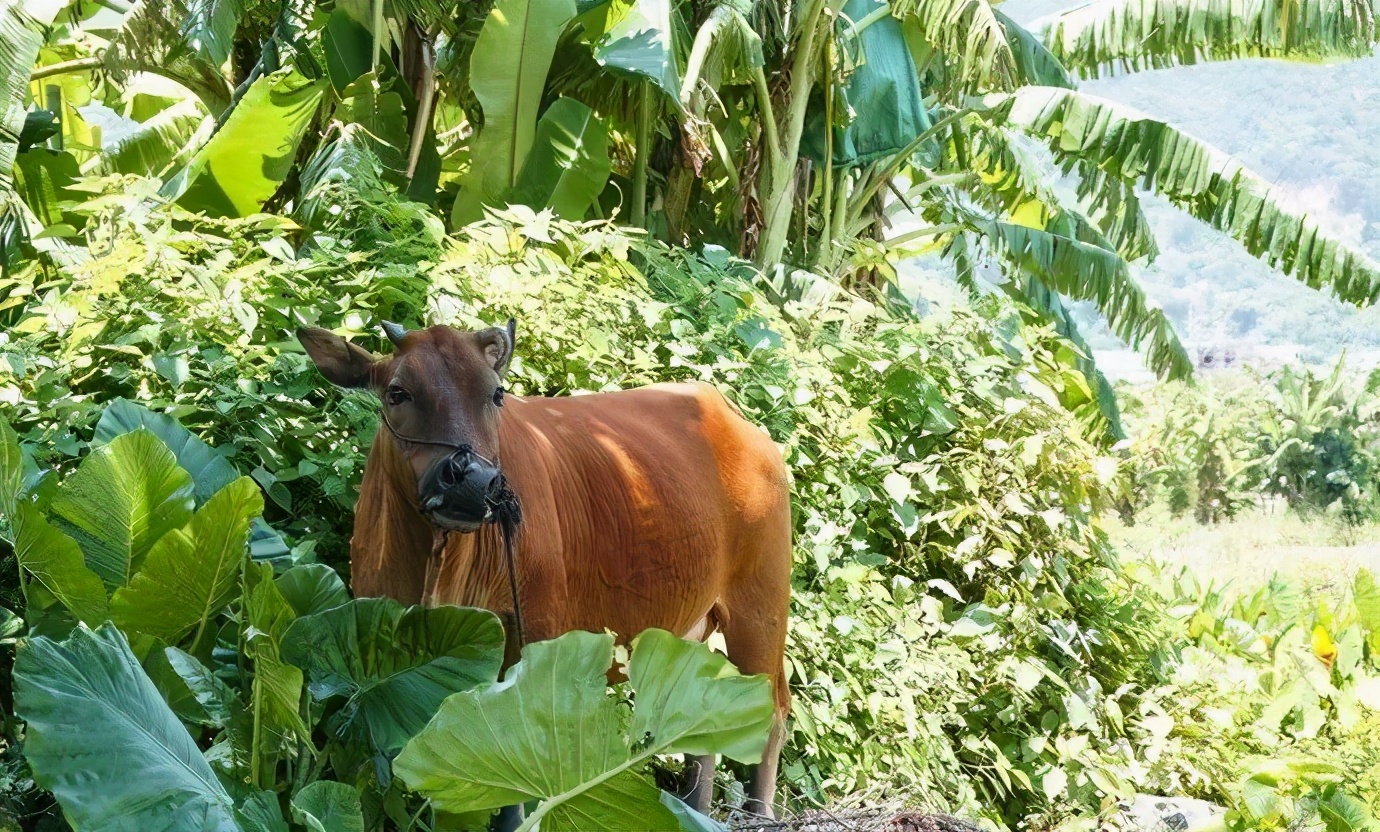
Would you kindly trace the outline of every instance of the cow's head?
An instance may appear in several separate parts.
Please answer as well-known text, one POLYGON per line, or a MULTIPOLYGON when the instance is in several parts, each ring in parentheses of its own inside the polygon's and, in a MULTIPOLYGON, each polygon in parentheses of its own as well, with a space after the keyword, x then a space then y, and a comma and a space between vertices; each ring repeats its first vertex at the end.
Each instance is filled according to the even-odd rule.
POLYGON ((492 508, 505 490, 499 464, 499 411, 503 403, 502 381, 512 356, 516 324, 511 319, 505 327, 466 333, 443 325, 410 332, 395 324, 384 322, 383 329, 396 348, 391 356, 379 357, 327 330, 314 327, 299 328, 298 339, 323 375, 339 387, 371 389, 381 399, 383 426, 414 473, 419 507, 437 528, 471 532, 493 517, 492 508))

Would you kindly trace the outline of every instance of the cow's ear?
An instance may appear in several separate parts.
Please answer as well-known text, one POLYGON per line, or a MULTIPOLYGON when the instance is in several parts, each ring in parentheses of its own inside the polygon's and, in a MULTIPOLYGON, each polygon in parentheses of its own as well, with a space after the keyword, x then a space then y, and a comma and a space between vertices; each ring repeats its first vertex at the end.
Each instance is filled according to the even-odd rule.
POLYGON ((510 318, 504 328, 494 327, 479 333, 479 339, 484 351, 486 358, 500 378, 505 375, 510 364, 514 348, 516 331, 516 322, 515 318, 510 318))
POLYGON ((297 332, 298 339, 321 373, 332 383, 345 388, 361 388, 369 386, 372 366, 377 359, 370 352, 325 329, 317 327, 301 327, 297 332))

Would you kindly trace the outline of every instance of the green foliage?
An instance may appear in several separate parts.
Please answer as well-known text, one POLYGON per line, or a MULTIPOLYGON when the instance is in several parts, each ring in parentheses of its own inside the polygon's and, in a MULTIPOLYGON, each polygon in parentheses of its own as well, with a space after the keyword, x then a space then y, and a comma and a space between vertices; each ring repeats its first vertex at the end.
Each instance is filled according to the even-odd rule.
POLYGON ((482 217, 482 205, 501 204, 519 182, 519 176, 535 140, 542 93, 561 31, 576 12, 574 0, 500 0, 494 7, 479 34, 470 59, 470 86, 483 111, 483 125, 479 130, 471 152, 472 166, 455 203, 452 221, 456 226, 482 217))
POLYGON ((1374 711, 1380 704, 1380 654, 1366 641, 1374 579, 1365 569, 1357 575, 1355 590, 1315 598, 1278 577, 1250 593, 1200 583, 1186 572, 1173 577, 1150 569, 1140 576, 1169 606, 1171 627, 1165 635, 1175 660, 1155 709, 1144 711, 1139 718, 1154 750, 1148 779, 1163 791, 1195 791, 1227 806, 1224 827, 1233 831, 1314 828, 1361 831, 1379 828, 1373 779, 1380 769, 1374 711))
MULTIPOLYGON (((1001 296, 927 318, 887 292, 848 293, 824 277, 786 270, 765 275, 720 248, 691 253, 603 223, 573 223, 517 206, 443 239, 426 208, 388 196, 373 152, 345 132, 330 150, 298 218, 209 219, 147 201, 154 190, 137 179, 107 179, 80 212, 104 211, 110 249, 90 260, 7 276, 9 334, 0 391, 35 463, 78 473, 126 428, 145 427, 173 446, 166 454, 186 468, 190 523, 235 481, 232 462, 264 488, 265 510, 285 534, 277 566, 237 559, 240 584, 209 618, 134 639, 137 652, 218 773, 277 796, 272 806, 234 791, 237 809, 279 821, 306 780, 327 779, 359 787, 365 828, 407 821, 421 806, 390 773, 388 755, 424 724, 443 697, 492 666, 492 640, 459 638, 461 614, 401 610, 387 603, 351 602, 323 566, 289 565, 315 558, 343 566, 352 503, 377 406, 365 395, 326 388, 289 336, 301 323, 327 326, 382 351, 378 319, 476 326, 515 315, 523 325, 510 383, 516 393, 558 395, 688 378, 712 381, 779 442, 792 471, 798 541, 789 653, 795 700, 784 770, 795 802, 825 800, 871 786, 883 797, 914 796, 1012 828, 1096 813, 1105 800, 1166 785, 1198 752, 1156 721, 1184 698, 1175 678, 1183 660, 1158 648, 1186 642, 1164 620, 1166 601, 1146 597, 1111 552, 1096 520, 1118 494, 1117 461, 1101 451, 1106 425, 1069 412, 1095 402, 1071 343, 1001 296), (226 455, 125 402, 101 415, 101 405, 123 396, 175 416, 226 455)), ((98 626, 110 597, 74 540, 64 558, 90 579, 26 573, 53 637, 72 629, 62 606, 98 626)), ((642 738, 663 728, 655 721, 618 723, 617 744, 601 737, 615 768, 639 757, 624 729, 642 738)), ((0 481, 43 495, 18 452, 4 452, 0 481)), ((1207 746, 1230 732, 1199 711, 1184 720, 1207 746)), ((676 812, 653 789, 628 786, 647 813, 676 812)), ((702 727, 681 724, 672 733, 690 750, 722 747, 696 738, 702 727)), ((1234 753, 1210 781, 1225 785, 1247 774, 1234 753)), ((1317 721, 1302 707, 1279 716, 1276 733, 1317 721)), ((604 656, 581 678, 606 702, 604 656)), ((512 688, 480 688, 455 701, 485 702, 512 688)), ((299 824, 334 810, 298 800, 299 824)), ((640 698, 661 675, 631 681, 640 698)), ((35 497, 25 509, 42 520, 47 505, 35 497)), ((156 564, 152 553, 135 567, 134 581, 156 564)))
POLYGON ((393 756, 424 725, 447 696, 497 677, 503 655, 504 633, 496 617, 490 613, 450 607, 431 609, 405 608, 389 598, 360 599, 300 617, 282 634, 283 659, 305 670, 311 695, 321 703, 343 696, 345 700, 327 728, 339 739, 362 743, 371 752, 385 758, 393 756))
POLYGON ((257 79, 250 87, 227 121, 170 184, 168 192, 189 210, 214 216, 243 217, 256 213, 288 175, 292 167, 297 147, 313 117, 322 85, 289 69, 257 79))
POLYGON ((607 693, 606 675, 615 658, 612 635, 577 632, 524 647, 522 660, 510 670, 501 685, 448 698, 430 724, 411 741, 394 763, 398 776, 445 812, 460 813, 541 800, 522 828, 573 832, 593 828, 677 828, 678 822, 642 769, 655 754, 720 752, 742 762, 758 762, 774 715, 771 684, 765 677, 740 677, 721 655, 660 630, 648 630, 634 640, 627 672, 636 698, 632 715, 607 693))
POLYGON ((1172 385, 1151 389, 1131 398, 1128 412, 1133 428, 1131 476, 1135 507, 1142 508, 1162 499, 1176 515, 1191 509, 1202 523, 1229 517, 1248 506, 1277 496, 1304 515, 1333 517, 1353 527, 1375 517, 1380 478, 1380 406, 1370 385, 1347 373, 1344 358, 1327 377, 1288 367, 1264 379, 1244 378, 1226 384, 1191 387, 1172 385))
MULTIPOLYGON (((136 4, 114 22, 93 23, 82 4, 49 3, 43 13, 61 16, 42 36, 18 8, 3 10, 7 38, 23 46, 4 55, 0 176, 19 179, 0 216, 0 258, 65 263, 99 248, 99 221, 67 210, 84 199, 81 174, 122 173, 158 177, 161 194, 210 217, 246 217, 290 205, 315 224, 314 192, 327 177, 353 178, 365 191, 385 181, 458 228, 512 202, 574 220, 611 216, 666 241, 724 245, 763 268, 808 267, 850 287, 891 281, 888 253, 917 240, 963 264, 969 250, 993 252, 1007 291, 1076 342, 1081 341, 1060 299, 1094 299, 1120 338, 1147 352, 1160 375, 1183 376, 1188 366, 1163 314, 1145 302, 1128 264, 1156 251, 1133 186, 1153 186, 1185 210, 1236 237, 1252 255, 1357 304, 1380 292, 1374 263, 1319 231, 1253 174, 1175 130, 1080 97, 1073 75, 1244 56, 1300 58, 1366 55, 1377 41, 1373 0, 1238 4, 1208 0, 1112 4, 1059 16, 1042 39, 985 0, 800 0, 786 4, 673 0, 504 0, 460 5, 414 0, 308 7, 225 0, 169 0, 136 4), (973 146, 1018 143, 1023 132, 1049 141, 1077 184, 1077 206, 1012 183, 1012 171, 973 146), (922 227, 886 239, 894 218, 905 211, 922 227), (89 105, 119 126, 106 141, 89 105), (1022 112, 1034 101, 1039 117, 1010 120, 1012 99, 1022 112), (29 115, 43 122, 18 146, 29 115)), ((1079 366, 1091 388, 1102 384, 1088 354, 1079 366)))
POLYGON ((233 802, 188 732, 171 711, 134 656, 121 631, 108 624, 96 630, 77 629, 67 641, 59 643, 43 637, 31 638, 20 652, 15 667, 16 711, 26 722, 25 754, 39 783, 54 793, 76 830, 98 829, 179 832, 192 827, 227 832, 236 831, 233 802))
MULTIPOLYGON (((52 570, 23 589, 34 624, 19 648, 14 670, 15 714, 27 727, 6 739, 21 746, 38 784, 52 793, 75 832, 102 829, 243 832, 287 832, 284 805, 296 823, 318 832, 357 832, 402 827, 438 828, 434 808, 392 781, 390 762, 451 695, 487 686, 499 699, 533 695, 511 689, 523 670, 496 686, 505 640, 497 618, 488 611, 453 607, 407 608, 389 599, 350 600, 336 573, 321 565, 295 565, 276 578, 272 566, 251 559, 250 520, 263 509, 261 491, 249 477, 227 482, 188 517, 183 504, 150 500, 140 528, 160 532, 128 581, 117 586, 109 609, 114 620, 94 630, 59 616, 63 604, 96 618, 102 613, 68 601, 106 592, 91 570, 52 570)), ((613 638, 583 634, 604 646, 594 677, 580 680, 561 671, 540 685, 554 696, 563 685, 596 687, 617 724, 582 724, 565 746, 574 759, 594 761, 599 748, 621 743, 627 768, 634 766, 627 743, 636 743, 639 765, 658 752, 723 752, 744 760, 759 758, 774 709, 770 686, 765 677, 740 678, 723 657, 664 633, 638 640, 628 672, 643 704, 631 720, 606 692, 613 638)), ((132 494, 149 494, 171 481, 191 500, 191 475, 176 465, 172 452, 141 423, 155 424, 190 459, 204 463, 208 450, 174 423, 121 401, 101 424, 134 427, 87 456, 56 490, 68 503, 38 499, 7 475, 6 518, 18 540, 29 540, 28 523, 83 499, 92 474, 119 470, 118 482, 132 494)), ((615 788, 623 817, 661 819, 668 827, 713 828, 713 823, 645 783, 641 803, 615 788)), ((78 565, 98 559, 51 525, 38 549, 52 548, 78 565)), ((0 461, 9 466, 21 455, 13 432, 0 420, 0 461)), ((444 781, 447 774, 424 763, 407 769, 417 778, 444 781)), ((218 476, 215 465, 199 465, 199 486, 218 476)), ((509 727, 535 717, 525 703, 509 727)), ((23 621, 5 624, 5 638, 24 629, 23 621)), ((562 650, 559 641, 532 650, 562 650)))

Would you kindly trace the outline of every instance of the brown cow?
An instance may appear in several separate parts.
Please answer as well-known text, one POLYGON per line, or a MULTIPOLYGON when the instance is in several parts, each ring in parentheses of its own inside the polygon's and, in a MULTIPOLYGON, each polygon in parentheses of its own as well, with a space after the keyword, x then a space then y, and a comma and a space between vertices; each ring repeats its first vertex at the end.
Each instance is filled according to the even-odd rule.
MULTIPOLYGON (((521 613, 528 641, 548 639, 572 630, 613 631, 625 640, 652 626, 701 640, 716 628, 722 632, 730 660, 745 674, 765 674, 773 681, 778 715, 762 762, 754 773, 750 798, 770 813, 789 698, 783 659, 790 591, 791 529, 787 474, 776 445, 706 384, 668 384, 603 394, 548 398, 504 396, 500 383, 511 358, 515 324, 469 333, 442 326, 410 332, 384 324, 396 352, 380 358, 324 329, 303 328, 298 338, 325 377, 343 388, 370 388, 381 397, 384 423, 374 440, 364 473, 351 548, 352 585, 357 596, 389 596, 406 603, 477 605, 510 617, 513 609, 500 532, 490 520, 493 495, 506 485, 520 500, 523 524, 515 542, 521 613)), ((713 759, 696 763, 689 800, 703 810, 712 792, 713 759)))

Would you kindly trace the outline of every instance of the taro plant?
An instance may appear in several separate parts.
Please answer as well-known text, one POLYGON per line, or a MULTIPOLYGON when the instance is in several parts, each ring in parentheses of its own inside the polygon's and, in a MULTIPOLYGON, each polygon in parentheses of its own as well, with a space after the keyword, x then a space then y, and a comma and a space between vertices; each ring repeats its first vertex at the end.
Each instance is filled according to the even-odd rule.
MULTIPOLYGON (((467 800, 454 780, 455 755, 413 752, 398 763, 403 781, 392 776, 393 760, 420 731, 417 748, 440 741, 470 748, 463 767, 529 777, 536 770, 504 768, 519 730, 491 736, 462 715, 470 701, 499 702, 494 716, 512 729, 532 723, 553 725, 573 759, 617 769, 557 768, 576 780, 539 806, 528 825, 558 828, 564 813, 578 810, 698 830, 718 828, 637 773, 652 755, 672 752, 719 753, 749 762, 760 756, 774 710, 765 678, 739 676, 725 658, 661 632, 646 633, 634 646, 629 672, 642 703, 632 720, 606 689, 613 637, 581 633, 533 646, 504 683, 496 685, 506 638, 497 617, 483 609, 406 607, 386 598, 351 599, 337 573, 322 564, 290 563, 282 543, 267 527, 254 528, 264 503, 258 485, 169 417, 120 401, 107 410, 96 431, 102 442, 64 477, 29 475, 14 432, 0 420, 0 506, 20 570, 25 623, 11 614, 7 632, 22 631, 13 672, 15 735, 37 785, 50 793, 74 830, 288 832, 289 824, 315 832, 457 828, 437 813, 461 810, 481 828, 501 802, 467 800), (599 783, 621 772, 627 774, 601 792, 599 783), (453 699, 467 690, 484 691, 480 698, 453 699), (550 702, 534 700, 534 684, 550 702)), ((548 749, 538 745, 525 753, 539 761, 548 749)))
POLYGON ((632 709, 608 693, 606 676, 615 662, 615 643, 610 635, 576 632, 525 647, 522 659, 501 684, 448 698, 428 725, 413 737, 393 765, 399 777, 443 811, 459 814, 537 800, 537 804, 520 829, 550 832, 577 832, 588 829, 674 829, 693 813, 683 804, 656 788, 645 771, 656 754, 722 754, 741 763, 759 762, 774 715, 770 687, 764 676, 741 677, 723 656, 661 630, 647 630, 635 639, 625 668, 632 694, 632 709))

